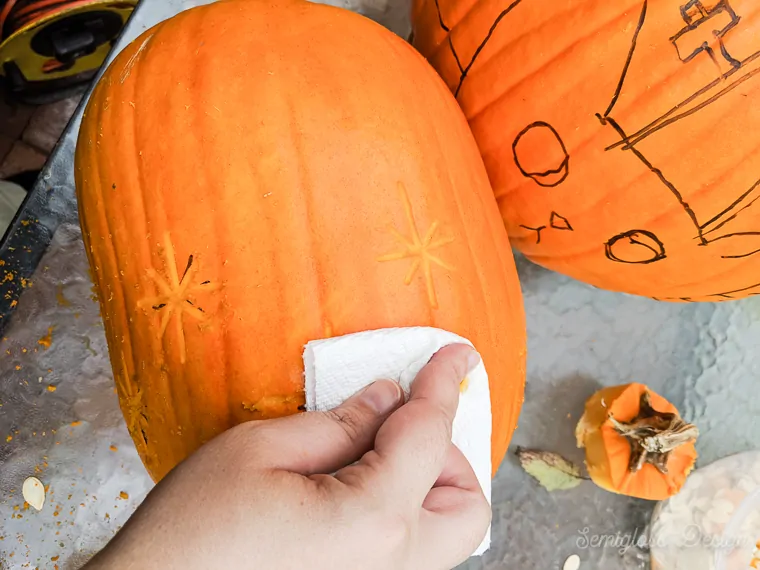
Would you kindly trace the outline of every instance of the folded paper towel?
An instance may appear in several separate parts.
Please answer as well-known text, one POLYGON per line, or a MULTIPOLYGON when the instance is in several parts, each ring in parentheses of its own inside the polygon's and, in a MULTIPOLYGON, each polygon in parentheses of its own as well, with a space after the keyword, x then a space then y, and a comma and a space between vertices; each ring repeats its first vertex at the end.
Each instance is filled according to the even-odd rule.
MULTIPOLYGON (((466 339, 444 330, 426 327, 412 327, 375 330, 309 342, 304 351, 306 402, 308 411, 323 411, 333 409, 361 389, 379 379, 390 379, 399 382, 408 397, 411 384, 419 372, 439 349, 453 343, 473 344, 466 339)), ((452 442, 461 450, 472 466, 489 504, 491 503, 491 439, 492 421, 488 377, 482 361, 468 376, 466 387, 461 396, 457 413, 453 423, 452 442)), ((490 527, 484 539, 473 555, 482 555, 490 546, 490 527)))

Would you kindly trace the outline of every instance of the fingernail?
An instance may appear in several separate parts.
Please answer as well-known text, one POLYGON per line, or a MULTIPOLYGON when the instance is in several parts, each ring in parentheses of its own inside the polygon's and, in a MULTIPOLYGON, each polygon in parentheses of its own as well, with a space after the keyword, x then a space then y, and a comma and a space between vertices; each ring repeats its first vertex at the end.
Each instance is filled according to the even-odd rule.
POLYGON ((402 395, 402 391, 399 384, 390 380, 379 380, 370 385, 360 393, 359 398, 375 411, 379 415, 383 415, 392 411, 400 402, 402 395))
POLYGON ((476 350, 472 349, 469 353, 467 358, 468 372, 472 372, 481 362, 481 357, 476 350))

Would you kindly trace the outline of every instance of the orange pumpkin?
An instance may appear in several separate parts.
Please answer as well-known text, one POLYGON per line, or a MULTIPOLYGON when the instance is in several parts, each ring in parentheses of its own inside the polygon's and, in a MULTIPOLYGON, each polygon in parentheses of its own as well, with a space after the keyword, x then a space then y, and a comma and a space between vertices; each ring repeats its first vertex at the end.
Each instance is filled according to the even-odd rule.
POLYGON ((760 3, 753 0, 551 0, 495 0, 489 3, 466 0, 414 0, 414 44, 440 73, 464 110, 482 154, 512 243, 534 262, 599 287, 673 301, 719 301, 760 294, 760 277, 755 268, 760 259, 760 147, 754 133, 760 128, 760 3))
POLYGON ((132 438, 148 471, 156 481, 203 443, 236 423, 297 413, 304 405, 303 348, 310 340, 386 327, 435 326, 471 339, 482 355, 491 379, 493 414, 493 464, 496 469, 506 451, 522 402, 526 354, 524 313, 514 261, 485 170, 464 116, 442 81, 411 46, 373 21, 345 10, 297 0, 250 1, 230 0, 191 9, 149 30, 120 53, 99 82, 86 107, 76 153, 77 193, 86 248, 99 296, 120 403, 132 438))
POLYGON ((593 481, 602 488, 615 493, 650 500, 663 500, 678 493, 694 467, 697 457, 694 443, 699 435, 698 428, 682 420, 672 404, 641 383, 604 388, 592 396, 586 403, 584 414, 576 428, 577 445, 585 448, 587 469, 593 481))

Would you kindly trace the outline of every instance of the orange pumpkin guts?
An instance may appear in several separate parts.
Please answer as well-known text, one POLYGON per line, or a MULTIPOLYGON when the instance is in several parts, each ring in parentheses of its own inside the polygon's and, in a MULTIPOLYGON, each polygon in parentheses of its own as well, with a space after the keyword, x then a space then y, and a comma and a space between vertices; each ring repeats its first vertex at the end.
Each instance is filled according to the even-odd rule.
POLYGON ((512 243, 534 262, 599 287, 671 301, 720 301, 760 294, 760 158, 760 4, 755 0, 496 0, 487 3, 464 0, 413 0, 413 43, 440 73, 465 112, 481 152, 512 243))
POLYGON ((237 423, 294 414, 304 406, 303 348, 311 340, 386 327, 435 326, 470 339, 482 355, 491 380, 493 415, 493 464, 496 469, 506 451, 522 404, 526 355, 524 311, 514 261, 485 170, 464 116, 442 81, 411 46, 373 21, 345 10, 298 0, 229 0, 191 9, 149 30, 120 53, 99 82, 87 105, 77 146, 76 181, 83 235, 100 301, 122 411, 141 458, 155 481, 208 439, 237 423))
POLYGON ((611 492, 649 500, 663 500, 679 492, 694 466, 697 456, 694 444, 699 434, 696 427, 683 421, 673 405, 640 383, 601 389, 587 401, 584 414, 576 428, 578 447, 585 447, 587 468, 592 479, 597 485, 611 492))

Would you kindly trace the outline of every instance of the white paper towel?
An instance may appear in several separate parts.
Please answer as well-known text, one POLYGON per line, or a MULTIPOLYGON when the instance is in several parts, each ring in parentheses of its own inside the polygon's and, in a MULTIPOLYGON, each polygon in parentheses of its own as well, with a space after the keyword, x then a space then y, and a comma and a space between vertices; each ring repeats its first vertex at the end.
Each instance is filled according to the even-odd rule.
MULTIPOLYGON (((308 411, 323 411, 333 409, 361 389, 379 379, 390 379, 399 382, 408 397, 411 384, 419 372, 439 349, 454 342, 472 345, 470 341, 447 331, 428 327, 411 327, 375 330, 310 342, 306 345, 304 353, 306 400, 308 411)), ((458 410, 453 423, 452 441, 463 453, 473 467, 487 500, 491 505, 491 439, 492 421, 488 377, 482 361, 468 376, 467 386, 461 395, 458 410)), ((473 555, 482 555, 490 546, 490 527, 483 541, 473 555)))

